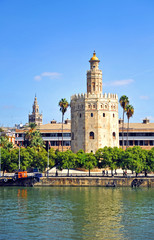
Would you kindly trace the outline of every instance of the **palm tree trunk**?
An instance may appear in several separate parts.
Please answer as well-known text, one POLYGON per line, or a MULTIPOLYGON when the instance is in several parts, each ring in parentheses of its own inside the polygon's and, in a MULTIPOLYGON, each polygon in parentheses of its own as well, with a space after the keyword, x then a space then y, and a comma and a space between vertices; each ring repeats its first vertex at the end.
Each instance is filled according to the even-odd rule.
POLYGON ((127 132, 127 149, 129 145, 128 144, 128 136, 129 124, 129 117, 128 119, 127 132))
POLYGON ((62 112, 62 153, 63 151, 63 124, 64 114, 62 112))
POLYGON ((122 129, 122 150, 124 147, 124 108, 123 110, 123 116, 122 129))

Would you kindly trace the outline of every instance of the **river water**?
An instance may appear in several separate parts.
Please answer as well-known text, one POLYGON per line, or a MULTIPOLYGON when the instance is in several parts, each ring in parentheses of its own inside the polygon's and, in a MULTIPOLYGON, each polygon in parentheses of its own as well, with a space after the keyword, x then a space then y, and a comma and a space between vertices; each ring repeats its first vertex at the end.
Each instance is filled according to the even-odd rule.
POLYGON ((37 240, 57 239, 55 240, 63 239, 72 240, 70 239, 99 240, 112 240, 129 240, 154 239, 154 213, 153 209, 154 203, 154 189, 142 188, 137 189, 125 188, 114 188, 116 189, 99 187, 43 187, 25 188, 13 187, 0 187, 0 240, 16 240, 14 239, 28 240, 39 239, 37 240))

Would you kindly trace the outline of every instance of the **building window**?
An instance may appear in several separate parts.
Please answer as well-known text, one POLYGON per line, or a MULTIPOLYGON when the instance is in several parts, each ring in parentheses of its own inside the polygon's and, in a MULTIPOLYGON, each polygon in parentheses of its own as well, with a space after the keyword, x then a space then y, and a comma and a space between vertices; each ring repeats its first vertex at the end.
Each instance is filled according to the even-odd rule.
POLYGON ((93 113, 91 113, 91 117, 93 117, 93 113))
POLYGON ((88 108, 90 108, 90 105, 88 105, 88 108))
POLYGON ((95 108, 95 105, 93 105, 93 108, 95 108))
POLYGON ((135 146, 138 146, 139 145, 137 140, 135 140, 135 146))
POLYGON ((113 114, 113 119, 115 116, 115 114, 113 114))
POLYGON ((105 117, 105 113, 103 113, 103 117, 105 117))
POLYGON ((81 117, 81 112, 80 114, 80 119, 81 117))
POLYGON ((122 146, 122 142, 121 139, 119 144, 121 145, 119 146, 122 146))
POLYGON ((133 141, 131 139, 129 142, 129 146, 133 146, 133 141))
POLYGON ((94 139, 94 132, 90 132, 89 137, 91 138, 89 139, 94 139))
POLYGON ((148 141, 146 141, 148 140, 144 141, 144 146, 148 146, 148 141))
POLYGON ((152 140, 150 140, 150 146, 153 146, 154 145, 154 141, 152 140))
POLYGON ((74 140, 74 132, 72 132, 72 140, 74 140))

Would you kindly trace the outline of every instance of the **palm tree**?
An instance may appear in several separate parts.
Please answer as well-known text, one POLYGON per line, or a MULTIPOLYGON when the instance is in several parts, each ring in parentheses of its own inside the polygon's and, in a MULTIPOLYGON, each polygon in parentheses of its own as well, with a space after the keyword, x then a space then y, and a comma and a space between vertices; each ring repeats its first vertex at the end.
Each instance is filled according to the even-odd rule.
POLYGON ((62 153, 63 151, 63 127, 64 115, 67 110, 67 109, 69 105, 69 104, 65 98, 62 98, 59 102, 58 106, 59 105, 60 106, 60 110, 62 113, 62 153))
POLYGON ((134 113, 134 109, 132 105, 127 105, 125 110, 126 112, 127 117, 128 121, 127 132, 127 148, 128 146, 128 135, 129 125, 129 121, 130 117, 132 117, 134 113))
POLYGON ((122 150, 124 147, 124 115, 126 107, 129 103, 129 100, 127 96, 126 95, 122 95, 119 100, 119 102, 121 106, 123 109, 123 115, 122 130, 122 150))
POLYGON ((35 123, 29 123, 29 125, 25 128, 29 128, 28 129, 25 133, 24 144, 29 146, 32 139, 32 135, 34 131, 36 131, 37 124, 35 123))

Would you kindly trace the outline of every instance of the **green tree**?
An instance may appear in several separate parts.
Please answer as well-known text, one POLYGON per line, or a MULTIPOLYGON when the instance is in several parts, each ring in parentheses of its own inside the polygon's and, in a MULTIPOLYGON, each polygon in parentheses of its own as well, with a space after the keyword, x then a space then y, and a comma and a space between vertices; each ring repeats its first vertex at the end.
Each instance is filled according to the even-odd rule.
POLYGON ((75 166, 76 158, 76 154, 69 150, 65 151, 67 152, 59 152, 58 156, 59 158, 59 164, 60 162, 59 167, 61 169, 68 169, 68 175, 69 177, 69 172, 70 168, 74 168, 75 166))
POLYGON ((29 125, 25 128, 29 128, 28 129, 25 133, 24 145, 26 146, 30 146, 31 140, 32 142, 33 133, 36 129, 37 126, 36 123, 29 123, 29 125))
POLYGON ((57 157, 54 149, 52 148, 50 148, 49 151, 49 167, 51 168, 55 166, 56 160, 57 157))
POLYGON ((47 152, 44 148, 40 148, 38 152, 38 150, 34 148, 35 150, 35 158, 34 158, 32 163, 32 167, 39 169, 41 171, 45 171, 45 170, 47 166, 47 152))
POLYGON ((148 172, 154 172, 154 148, 152 148, 152 149, 148 151, 146 150, 144 150, 144 155, 145 153, 146 157, 144 160, 144 168, 143 169, 145 173, 145 177, 146 177, 148 172))
POLYGON ((83 168, 85 166, 86 158, 86 153, 84 153, 84 152, 82 149, 78 151, 76 155, 77 156, 76 163, 76 167, 83 168))
POLYGON ((97 160, 99 163, 99 167, 102 168, 110 167, 112 164, 112 148, 110 147, 105 146, 104 148, 101 148, 96 151, 95 155, 97 159, 97 160))
POLYGON ((8 136, 4 134, 5 135, 0 135, 0 145, 5 149, 10 150, 14 147, 13 146, 12 142, 9 142, 9 140, 8 136))
POLYGON ((10 170, 10 166, 11 160, 10 151, 6 150, 8 149, 2 148, 1 151, 1 169, 3 172, 3 176, 5 171, 9 172, 10 170))
POLYGON ((36 129, 37 125, 34 123, 30 123, 28 127, 30 128, 26 131, 25 136, 25 146, 34 147, 38 148, 38 149, 42 147, 44 147, 44 143, 42 138, 41 135, 40 131, 36 129))
POLYGON ((10 153, 11 157, 10 164, 10 171, 12 172, 16 170, 18 170, 19 164, 19 150, 20 149, 17 148, 13 149, 10 153))
POLYGON ((126 168, 136 172, 136 177, 142 170, 143 172, 144 167, 144 163, 146 160, 146 156, 144 151, 141 147, 137 146, 134 146, 134 147, 126 149, 125 154, 125 163, 126 168))
POLYGON ((86 160, 84 164, 84 167, 87 169, 89 169, 89 177, 90 175, 90 170, 97 166, 97 162, 96 158, 93 153, 86 153, 86 160))
POLYGON ((124 148, 124 115, 126 107, 129 103, 129 100, 127 96, 126 95, 122 95, 119 100, 119 102, 121 106, 123 109, 123 115, 122 130, 122 148, 124 148))
POLYGON ((41 136, 41 134, 39 130, 35 130, 37 131, 32 132, 30 144, 30 147, 36 147, 39 151, 40 148, 45 146, 43 140, 41 136))
POLYGON ((69 105, 69 104, 65 98, 62 98, 59 102, 60 110, 62 114, 62 153, 63 151, 63 129, 64 115, 67 110, 67 109, 69 105))
POLYGON ((132 105, 127 105, 126 107, 126 111, 125 109, 128 121, 127 130, 127 148, 129 146, 128 141, 128 137, 129 125, 129 121, 130 117, 132 117, 134 113, 134 109, 132 105))

